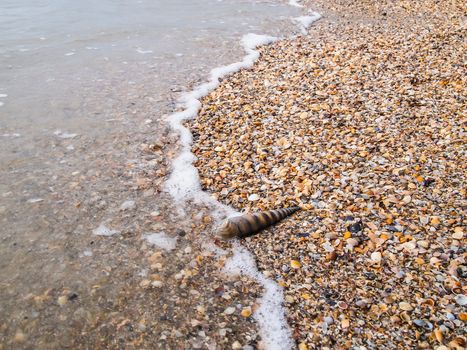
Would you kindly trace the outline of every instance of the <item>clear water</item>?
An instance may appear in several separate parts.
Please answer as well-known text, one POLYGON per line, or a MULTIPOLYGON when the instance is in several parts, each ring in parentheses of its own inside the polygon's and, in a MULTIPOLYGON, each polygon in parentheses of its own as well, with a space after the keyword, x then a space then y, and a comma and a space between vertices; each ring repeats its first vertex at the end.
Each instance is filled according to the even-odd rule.
POLYGON ((69 126, 83 127, 80 120, 70 120, 77 105, 85 103, 91 93, 108 84, 124 89, 126 85, 152 80, 154 97, 175 84, 180 84, 183 78, 215 57, 222 58, 228 49, 237 49, 236 42, 243 32, 260 31, 267 27, 278 34, 277 21, 281 18, 285 19, 297 11, 289 6, 271 1, 247 1, 185 0, 91 1, 53 0, 3 0, 0 5, 0 94, 8 94, 7 98, 2 98, 3 106, 0 110, 3 130, 24 134, 35 133, 38 124, 43 128, 69 126), (29 129, 33 122, 34 130, 29 129))

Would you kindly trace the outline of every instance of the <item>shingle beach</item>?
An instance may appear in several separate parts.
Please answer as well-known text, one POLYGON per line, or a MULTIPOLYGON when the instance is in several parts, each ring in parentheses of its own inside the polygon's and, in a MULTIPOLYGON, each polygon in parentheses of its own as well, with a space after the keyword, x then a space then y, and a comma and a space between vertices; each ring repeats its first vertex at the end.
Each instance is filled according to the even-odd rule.
POLYGON ((306 6, 324 15, 305 35, 276 42, 260 49, 261 57, 252 69, 240 71, 225 79, 217 89, 204 98, 202 110, 196 120, 188 125, 194 136, 193 152, 196 156, 203 187, 221 202, 240 210, 266 210, 298 205, 303 209, 274 227, 241 242, 255 256, 259 270, 284 287, 287 320, 299 349, 462 349, 466 346, 465 333, 467 317, 466 257, 465 242, 466 116, 465 23, 466 5, 460 1, 343 1, 316 1, 306 6))

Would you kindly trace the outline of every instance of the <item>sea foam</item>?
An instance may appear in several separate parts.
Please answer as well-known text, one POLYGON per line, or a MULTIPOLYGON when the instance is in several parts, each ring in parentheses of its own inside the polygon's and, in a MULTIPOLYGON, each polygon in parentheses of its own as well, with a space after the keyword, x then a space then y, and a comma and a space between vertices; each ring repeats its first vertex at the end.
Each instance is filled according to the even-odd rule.
POLYGON ((149 244, 154 245, 162 249, 169 251, 170 251, 176 248, 177 239, 178 238, 169 236, 163 232, 160 232, 156 233, 146 233, 143 237, 149 244))
POLYGON ((293 343, 291 333, 286 320, 285 313, 282 303, 283 299, 283 291, 281 287, 272 280, 268 279, 256 269, 256 264, 251 253, 237 242, 234 242, 233 255, 225 262, 224 271, 232 275, 244 275, 254 280, 264 288, 263 294, 259 301, 259 308, 254 312, 253 316, 258 324, 261 337, 265 344, 266 349, 271 350, 285 350, 293 348, 293 343))
POLYGON ((302 8, 304 6, 300 4, 298 0, 289 0, 289 5, 302 8))
POLYGON ((192 136, 190 130, 183 125, 184 121, 192 119, 196 117, 201 107, 200 99, 205 96, 219 85, 221 78, 225 76, 246 68, 250 68, 259 57, 259 53, 254 49, 259 46, 270 43, 278 38, 270 36, 251 34, 244 35, 241 42, 247 54, 242 61, 213 69, 207 82, 198 86, 192 91, 182 96, 180 101, 186 109, 169 116, 168 121, 171 128, 179 134, 180 138, 181 151, 178 157, 172 162, 172 170, 168 180, 165 184, 165 189, 173 197, 179 208, 184 208, 189 201, 199 204, 207 205, 213 212, 213 216, 218 220, 227 216, 236 214, 235 210, 220 203, 201 189, 200 181, 198 171, 193 165, 196 160, 195 155, 191 152, 192 136))
POLYGON ((306 16, 302 16, 294 18, 292 19, 296 22, 297 22, 301 30, 302 34, 307 34, 308 29, 311 25, 313 23, 321 18, 320 14, 316 12, 311 12, 310 14, 306 16))

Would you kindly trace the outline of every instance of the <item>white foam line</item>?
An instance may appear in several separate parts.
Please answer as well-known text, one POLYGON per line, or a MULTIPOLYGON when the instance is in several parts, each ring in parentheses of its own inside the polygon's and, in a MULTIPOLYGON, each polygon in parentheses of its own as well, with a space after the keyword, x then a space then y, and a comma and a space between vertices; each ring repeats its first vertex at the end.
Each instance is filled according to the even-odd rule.
MULTIPOLYGON (((168 118, 168 123, 173 130, 178 132, 180 137, 181 151, 178 157, 173 161, 171 174, 165 185, 165 189, 173 198, 178 207, 185 208, 188 202, 192 201, 195 203, 207 205, 212 211, 214 218, 218 222, 227 216, 238 215, 235 210, 222 204, 202 190, 198 171, 193 164, 196 158, 191 149, 193 138, 190 130, 183 125, 184 121, 192 119, 196 117, 201 107, 200 99, 205 96, 219 85, 219 81, 222 77, 246 68, 250 68, 259 57, 259 52, 254 50, 259 46, 271 43, 278 38, 250 33, 242 37, 242 43, 247 54, 242 61, 225 66, 216 68, 211 71, 209 81, 200 85, 190 92, 182 96, 180 102, 186 107, 183 111, 172 114, 168 118)), ((293 345, 290 330, 286 321, 284 310, 282 306, 283 296, 281 287, 271 280, 266 279, 257 269, 253 256, 238 243, 235 243, 233 257, 229 259, 226 271, 230 273, 242 273, 256 281, 266 290, 260 300, 260 307, 254 312, 254 317, 258 324, 260 334, 266 345, 266 349, 277 350, 291 349, 293 345)))
POLYGON ((322 17, 319 13, 315 12, 311 12, 310 15, 306 16, 302 16, 293 18, 294 21, 297 22, 301 30, 302 34, 307 34, 307 31, 311 24, 315 22, 321 18, 322 17))
POLYGON ((224 266, 224 271, 232 275, 244 275, 258 282, 264 289, 263 294, 259 301, 259 308, 254 312, 253 316, 259 326, 259 332, 268 350, 283 350, 290 349, 294 346, 290 330, 285 317, 285 312, 282 304, 283 296, 283 290, 277 283, 267 278, 259 272, 252 256, 246 249, 235 241, 233 249, 234 255, 227 260, 224 266))
POLYGON ((205 96, 219 85, 219 80, 225 76, 246 68, 250 68, 259 57, 259 52, 254 50, 259 46, 271 43, 277 39, 275 37, 253 34, 251 33, 243 36, 242 43, 247 54, 242 61, 213 69, 210 73, 209 81, 200 85, 190 92, 184 95, 180 98, 180 102, 185 106, 185 110, 173 114, 168 117, 168 121, 171 128, 179 133, 181 146, 181 154, 173 161, 171 174, 165 185, 166 191, 170 193, 176 202, 180 207, 185 207, 188 201, 192 201, 198 204, 204 204, 213 210, 213 215, 217 219, 236 214, 232 208, 223 205, 210 196, 208 193, 202 191, 198 172, 193 163, 196 159, 195 155, 191 153, 192 135, 189 129, 182 125, 185 120, 195 119, 201 107, 200 99, 205 96))

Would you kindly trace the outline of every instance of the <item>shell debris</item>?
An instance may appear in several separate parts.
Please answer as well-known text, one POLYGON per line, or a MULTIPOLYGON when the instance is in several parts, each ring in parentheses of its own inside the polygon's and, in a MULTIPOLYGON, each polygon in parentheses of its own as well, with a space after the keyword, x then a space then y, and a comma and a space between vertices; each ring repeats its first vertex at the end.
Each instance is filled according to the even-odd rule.
POLYGON ((193 148, 203 187, 224 203, 239 209, 247 208, 254 212, 297 205, 304 209, 273 229, 275 235, 257 235, 241 242, 256 255, 260 269, 269 271, 284 289, 288 320, 300 349, 331 348, 460 348, 465 345, 466 245, 465 232, 466 182, 466 116, 467 76, 465 68, 465 1, 351 0, 315 0, 301 4, 318 8, 324 17, 309 30, 308 35, 276 42, 260 49, 261 59, 250 69, 241 71, 223 80, 219 87, 203 99, 201 113, 189 126, 195 136, 193 148), (336 320, 328 324, 324 319, 336 320))

